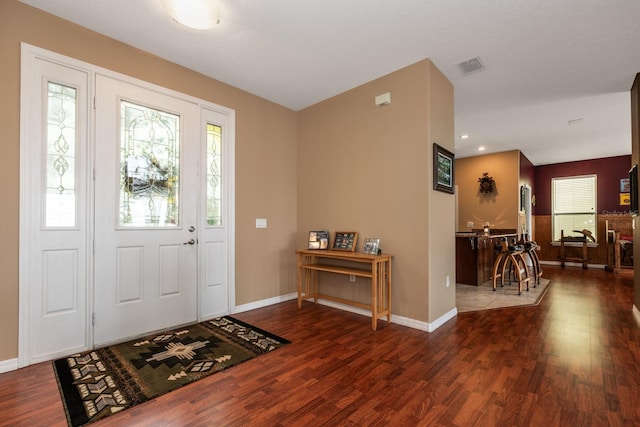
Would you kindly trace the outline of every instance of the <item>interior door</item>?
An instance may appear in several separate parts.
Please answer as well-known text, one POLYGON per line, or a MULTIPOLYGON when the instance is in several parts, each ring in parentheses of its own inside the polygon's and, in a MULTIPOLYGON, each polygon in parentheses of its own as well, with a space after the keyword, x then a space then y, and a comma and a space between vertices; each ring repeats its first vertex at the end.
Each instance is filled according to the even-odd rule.
POLYGON ((198 235, 197 224, 199 129, 199 107, 192 102, 98 74, 96 81, 95 243, 94 344, 99 345, 109 343, 197 320, 197 255, 198 235))

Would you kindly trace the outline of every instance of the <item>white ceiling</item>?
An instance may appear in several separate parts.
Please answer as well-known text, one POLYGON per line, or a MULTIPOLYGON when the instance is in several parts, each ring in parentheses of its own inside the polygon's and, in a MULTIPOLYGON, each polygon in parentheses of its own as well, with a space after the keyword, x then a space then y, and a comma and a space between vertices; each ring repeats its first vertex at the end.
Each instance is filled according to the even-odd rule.
POLYGON ((209 31, 190 30, 172 21, 163 11, 160 0, 20 0, 26 3, 294 110, 298 110, 428 57, 455 86, 456 155, 461 158, 478 154, 477 146, 484 145, 487 153, 519 148, 535 165, 631 154, 630 103, 629 91, 636 73, 640 71, 640 0, 230 0, 211 0, 220 2, 222 24, 209 31), (466 77, 456 64, 479 55, 487 69, 466 77), (465 140, 458 139, 464 132, 471 136, 465 140))

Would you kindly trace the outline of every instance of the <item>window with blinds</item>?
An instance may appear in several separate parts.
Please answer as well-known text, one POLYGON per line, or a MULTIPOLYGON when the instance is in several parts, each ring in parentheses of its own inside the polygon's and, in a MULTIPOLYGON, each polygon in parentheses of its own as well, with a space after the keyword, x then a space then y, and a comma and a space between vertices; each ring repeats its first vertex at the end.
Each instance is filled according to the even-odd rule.
POLYGON ((597 197, 596 175, 556 178, 552 178, 552 226, 553 240, 559 241, 563 229, 565 236, 572 234, 573 230, 581 230, 586 229, 592 232, 593 236, 597 236, 596 223, 596 195, 597 197))

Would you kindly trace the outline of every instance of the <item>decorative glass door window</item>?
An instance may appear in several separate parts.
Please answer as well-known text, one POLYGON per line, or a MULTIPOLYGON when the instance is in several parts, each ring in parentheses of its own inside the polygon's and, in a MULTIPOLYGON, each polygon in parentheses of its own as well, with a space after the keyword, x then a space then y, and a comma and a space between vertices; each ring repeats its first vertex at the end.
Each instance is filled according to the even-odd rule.
POLYGON ((222 127, 211 124, 207 124, 206 134, 207 154, 207 208, 206 217, 208 226, 218 226, 222 225, 222 209, 221 183, 222 173, 221 169, 222 155, 222 127))
POLYGON ((48 81, 47 88, 46 175, 46 190, 44 222, 46 227, 76 227, 76 153, 77 149, 76 145, 77 92, 75 88, 48 81))
POLYGON ((120 150, 120 169, 121 173, 119 225, 125 227, 173 227, 179 225, 180 173, 180 116, 159 110, 125 101, 121 101, 120 112, 121 129, 120 150))

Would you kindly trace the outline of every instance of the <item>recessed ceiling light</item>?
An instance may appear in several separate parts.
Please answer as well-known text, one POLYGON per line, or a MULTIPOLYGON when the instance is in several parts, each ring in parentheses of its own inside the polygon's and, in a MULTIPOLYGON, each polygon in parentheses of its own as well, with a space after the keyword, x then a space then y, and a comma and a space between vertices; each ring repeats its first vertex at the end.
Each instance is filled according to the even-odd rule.
POLYGON ((483 151, 487 148, 484 146, 479 146, 478 149, 478 151, 483 151))
POLYGON ((469 137, 469 135, 467 134, 464 134, 460 135, 460 138, 463 139, 468 139, 469 137))
POLYGON ((221 22, 218 12, 217 2, 214 0, 162 0, 162 5, 169 15, 177 22, 181 24, 194 29, 205 30, 210 29, 221 22))

